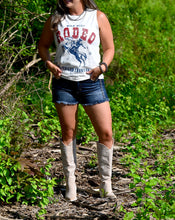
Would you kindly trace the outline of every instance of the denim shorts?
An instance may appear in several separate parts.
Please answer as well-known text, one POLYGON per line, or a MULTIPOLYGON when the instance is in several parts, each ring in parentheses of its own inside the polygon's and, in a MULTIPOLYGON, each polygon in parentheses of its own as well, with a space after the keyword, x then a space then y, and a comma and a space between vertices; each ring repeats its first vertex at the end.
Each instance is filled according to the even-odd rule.
POLYGON ((59 79, 53 78, 52 85, 52 101, 55 103, 60 103, 68 105, 82 104, 83 105, 94 105, 100 103, 102 103, 109 100, 105 87, 104 83, 104 79, 99 79, 96 81, 92 81, 91 79, 75 82, 77 81, 72 81, 62 78, 59 79))

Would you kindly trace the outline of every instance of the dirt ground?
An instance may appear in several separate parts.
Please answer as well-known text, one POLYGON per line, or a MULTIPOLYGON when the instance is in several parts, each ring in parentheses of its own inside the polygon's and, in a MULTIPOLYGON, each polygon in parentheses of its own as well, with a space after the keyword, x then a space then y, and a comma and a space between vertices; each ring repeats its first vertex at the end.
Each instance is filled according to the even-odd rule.
MULTIPOLYGON (((62 180, 58 186, 54 190, 54 202, 46 207, 47 212, 44 216, 44 219, 48 220, 63 219, 92 219, 96 220, 101 219, 101 220, 110 219, 123 219, 123 215, 118 213, 118 210, 121 204, 129 211, 134 211, 134 207, 130 206, 136 199, 136 198, 129 188, 129 184, 131 180, 127 175, 128 172, 127 167, 124 166, 120 160, 124 155, 123 151, 124 145, 121 143, 115 143, 114 147, 112 179, 113 191, 117 197, 115 200, 111 200, 103 198, 100 198, 98 190, 100 180, 98 174, 98 170, 97 166, 91 168, 89 164, 90 162, 94 162, 94 158, 96 158, 96 143, 92 142, 85 146, 77 145, 77 163, 76 178, 78 190, 78 200, 73 202, 66 201, 64 197, 65 191, 65 182, 63 176, 60 147, 58 139, 40 148, 33 147, 27 148, 22 156, 32 161, 42 161, 44 163, 49 158, 55 158, 51 171, 52 176, 62 180)), ((28 206, 17 203, 13 204, 0 206, 0 220, 16 219, 31 220, 35 220, 37 216, 35 216, 39 209, 38 207, 28 206)), ((175 138, 175 130, 164 133, 162 137, 165 138, 175 138)))

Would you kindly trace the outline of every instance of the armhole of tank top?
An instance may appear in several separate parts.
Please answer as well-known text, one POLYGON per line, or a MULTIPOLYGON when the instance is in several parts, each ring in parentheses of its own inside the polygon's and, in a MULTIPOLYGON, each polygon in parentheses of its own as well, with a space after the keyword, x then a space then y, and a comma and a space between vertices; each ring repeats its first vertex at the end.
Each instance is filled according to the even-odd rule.
POLYGON ((100 31, 100 28, 98 20, 98 12, 99 10, 97 8, 96 13, 96 18, 99 31, 100 31))

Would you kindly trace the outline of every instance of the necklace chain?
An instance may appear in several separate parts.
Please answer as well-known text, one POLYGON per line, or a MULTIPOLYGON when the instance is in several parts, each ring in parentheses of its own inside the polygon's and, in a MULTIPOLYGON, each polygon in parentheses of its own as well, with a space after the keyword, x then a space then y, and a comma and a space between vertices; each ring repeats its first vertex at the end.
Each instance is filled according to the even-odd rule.
POLYGON ((85 15, 86 13, 86 11, 83 11, 79 16, 75 16, 78 18, 73 19, 71 15, 67 14, 67 16, 70 20, 75 21, 81 20, 85 15))

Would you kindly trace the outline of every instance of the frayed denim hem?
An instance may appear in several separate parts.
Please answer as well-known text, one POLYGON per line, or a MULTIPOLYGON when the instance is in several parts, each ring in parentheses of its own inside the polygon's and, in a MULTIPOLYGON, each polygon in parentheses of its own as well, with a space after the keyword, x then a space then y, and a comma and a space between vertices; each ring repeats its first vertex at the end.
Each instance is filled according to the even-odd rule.
POLYGON ((108 102, 111 100, 107 99, 106 100, 98 101, 94 103, 86 103, 88 104, 84 103, 86 104, 82 103, 84 104, 80 103, 76 102, 78 103, 71 103, 60 101, 53 102, 55 101, 52 102, 54 103, 66 105, 71 105, 69 106, 74 105, 81 104, 83 106, 92 106, 98 104, 105 103, 103 102, 108 102))
MULTIPOLYGON (((92 105, 100 104, 105 102, 109 102, 111 100, 107 99, 106 100, 98 101, 94 103, 82 104, 82 106, 94 106, 92 105)), ((81 103, 80 102, 80 104, 81 104, 81 103)))
POLYGON ((62 101, 51 101, 56 104, 70 105, 76 105, 80 103, 76 102, 78 103, 70 103, 62 101))

